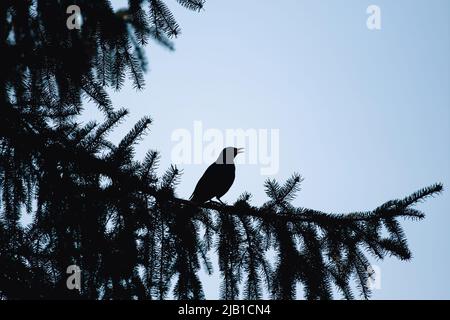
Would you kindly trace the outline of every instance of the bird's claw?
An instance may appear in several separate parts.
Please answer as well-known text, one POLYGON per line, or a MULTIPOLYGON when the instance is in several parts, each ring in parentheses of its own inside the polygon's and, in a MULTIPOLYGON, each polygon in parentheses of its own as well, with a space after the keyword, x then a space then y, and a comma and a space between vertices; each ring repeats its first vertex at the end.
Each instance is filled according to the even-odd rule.
POLYGON ((221 200, 222 199, 217 198, 217 199, 220 203, 221 205, 226 206, 228 205, 221 200))

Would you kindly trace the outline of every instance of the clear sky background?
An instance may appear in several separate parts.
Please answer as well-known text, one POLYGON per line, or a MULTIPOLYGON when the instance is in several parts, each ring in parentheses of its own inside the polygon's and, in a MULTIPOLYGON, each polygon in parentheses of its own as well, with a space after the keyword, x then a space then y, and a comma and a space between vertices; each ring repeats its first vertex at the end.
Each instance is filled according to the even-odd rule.
MULTIPOLYGON (((403 222, 413 257, 410 262, 401 262, 394 258, 375 263, 381 267, 381 290, 374 290, 373 299, 450 299, 450 211, 450 92, 450 2, 446 0, 391 1, 383 0, 285 0, 281 1, 243 0, 209 1, 201 13, 193 13, 168 0, 182 29, 182 36, 175 41, 176 51, 171 52, 152 43, 146 50, 150 69, 146 76, 147 89, 139 93, 132 89, 131 84, 112 96, 115 107, 128 107, 132 113, 127 122, 112 134, 111 139, 117 142, 142 115, 150 115, 154 120, 151 132, 138 147, 137 158, 141 159, 149 148, 161 151, 161 168, 167 168, 171 164, 172 132, 180 128, 192 130, 194 121, 200 120, 205 128, 228 129, 280 129, 280 171, 272 177, 282 182, 296 171, 304 175, 303 189, 293 204, 330 212, 345 212, 373 209, 387 200, 401 197, 436 182, 442 182, 447 189, 443 194, 418 206, 428 215, 422 222, 403 222), (366 28, 366 8, 373 3, 381 8, 382 30, 371 31, 366 28)), ((231 203, 244 191, 252 192, 255 205, 266 201, 263 184, 267 177, 260 175, 259 165, 239 165, 233 188, 222 198, 231 203)), ((209 163, 182 166, 184 173, 177 192, 180 197, 188 198, 209 163)), ((218 298, 219 292, 217 272, 213 277, 202 276, 207 298, 218 298)), ((84 117, 91 118, 98 114, 88 107, 84 117)), ((125 1, 113 1, 115 7, 121 7, 125 1)))

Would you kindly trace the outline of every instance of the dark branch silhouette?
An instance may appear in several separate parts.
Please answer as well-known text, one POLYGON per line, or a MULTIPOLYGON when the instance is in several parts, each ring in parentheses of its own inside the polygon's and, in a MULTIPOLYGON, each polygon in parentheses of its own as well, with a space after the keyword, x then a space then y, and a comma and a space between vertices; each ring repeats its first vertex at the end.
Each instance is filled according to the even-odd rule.
MULTIPOLYGON (((144 89, 143 75, 147 66, 142 47, 152 40, 173 50, 172 38, 180 34, 180 28, 166 3, 160 0, 130 0, 128 7, 115 12, 107 0, 75 1, 82 11, 82 26, 79 31, 66 28, 66 9, 73 1, 36 0, 24 1, 2 0, 0 4, 0 186, 0 299, 163 299, 173 297, 183 299, 205 299, 199 276, 201 267, 212 275, 211 251, 217 252, 220 278, 220 292, 223 299, 260 299, 267 293, 274 299, 296 299, 296 284, 302 283, 306 299, 331 299, 335 287, 349 300, 355 296, 350 284, 355 281, 362 296, 369 298, 370 255, 382 259, 388 255, 410 260, 411 255, 399 219, 420 219, 425 216, 413 207, 421 201, 442 191, 442 184, 436 184, 421 190, 404 199, 389 201, 372 211, 344 214, 334 214, 294 207, 292 203, 303 179, 296 173, 282 185, 270 179, 265 184, 268 200, 261 206, 251 205, 250 194, 243 194, 232 206, 208 200, 219 198, 228 190, 232 179, 209 194, 209 181, 201 182, 191 201, 177 198, 175 191, 181 172, 172 165, 161 178, 156 173, 160 155, 150 150, 142 161, 134 159, 134 147, 147 131, 152 119, 146 117, 137 122, 132 130, 116 145, 108 140, 108 135, 128 114, 127 110, 114 108, 105 88, 120 90, 128 76, 137 90, 144 89), (83 124, 78 120, 86 100, 93 101, 106 118, 102 123, 90 122, 83 124), (81 271, 81 290, 69 290, 67 267, 77 265, 81 271), (32 222, 26 224, 21 222, 25 216, 32 222)), ((200 12, 204 5, 203 0, 177 0, 188 9, 200 12)))

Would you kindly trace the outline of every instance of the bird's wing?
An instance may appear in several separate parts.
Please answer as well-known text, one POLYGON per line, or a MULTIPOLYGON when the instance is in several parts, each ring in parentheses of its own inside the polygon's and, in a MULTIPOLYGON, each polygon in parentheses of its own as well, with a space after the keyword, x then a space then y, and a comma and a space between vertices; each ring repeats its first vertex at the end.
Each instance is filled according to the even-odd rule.
POLYGON ((216 183, 217 177, 218 172, 219 168, 217 164, 213 163, 207 169, 198 182, 195 188, 193 193, 190 198, 190 200, 207 201, 214 197, 215 193, 215 189, 214 187, 216 183))

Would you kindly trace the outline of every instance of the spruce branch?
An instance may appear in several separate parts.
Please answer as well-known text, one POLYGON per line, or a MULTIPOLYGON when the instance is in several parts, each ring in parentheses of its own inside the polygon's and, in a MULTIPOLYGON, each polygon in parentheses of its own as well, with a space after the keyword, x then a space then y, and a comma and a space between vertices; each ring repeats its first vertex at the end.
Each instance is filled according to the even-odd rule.
MULTIPOLYGON (((303 208, 297 208, 292 212, 274 212, 264 207, 259 208, 251 205, 246 202, 240 202, 235 205, 224 205, 218 202, 210 201, 204 204, 200 205, 201 208, 208 209, 223 213, 235 215, 252 216, 257 218, 274 219, 287 222, 312 222, 321 225, 333 225, 341 223, 349 223, 361 221, 371 221, 383 218, 387 219, 399 217, 423 219, 425 215, 421 212, 409 207, 418 203, 428 197, 436 195, 442 192, 443 188, 442 184, 438 183, 431 186, 424 188, 413 194, 400 200, 395 200, 388 203, 389 205, 384 204, 371 211, 348 213, 326 213, 311 209, 303 208), (411 201, 412 197, 416 201, 411 201)), ((271 182, 269 186, 273 187, 269 193, 278 196, 278 191, 274 191, 281 189, 276 182, 271 182)), ((174 201, 187 206, 194 206, 193 202, 182 199, 174 199, 174 201)))

